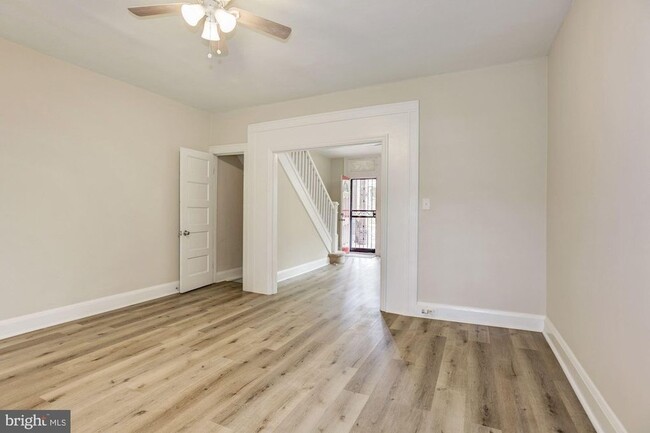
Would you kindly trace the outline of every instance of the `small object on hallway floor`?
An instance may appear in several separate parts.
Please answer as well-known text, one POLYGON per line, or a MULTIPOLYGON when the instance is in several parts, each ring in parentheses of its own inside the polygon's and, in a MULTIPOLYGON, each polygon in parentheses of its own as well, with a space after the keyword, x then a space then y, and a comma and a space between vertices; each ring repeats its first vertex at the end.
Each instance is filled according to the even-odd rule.
POLYGON ((335 252, 328 254, 329 260, 330 260, 330 264, 344 264, 346 260, 346 254, 342 251, 335 251, 335 252))

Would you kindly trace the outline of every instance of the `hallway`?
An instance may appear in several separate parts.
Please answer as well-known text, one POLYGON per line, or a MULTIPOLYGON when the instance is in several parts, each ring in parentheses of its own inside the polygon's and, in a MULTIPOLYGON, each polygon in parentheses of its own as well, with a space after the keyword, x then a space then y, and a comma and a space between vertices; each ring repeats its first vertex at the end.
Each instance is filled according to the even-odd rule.
POLYGON ((72 409, 72 431, 211 432, 446 432, 481 433, 494 432, 590 432, 594 431, 542 334, 398 316, 379 312, 379 258, 351 258, 344 266, 330 266, 280 284, 277 296, 267 296, 242 292, 238 283, 222 283, 181 295, 169 297, 0 341, 0 408, 72 409))

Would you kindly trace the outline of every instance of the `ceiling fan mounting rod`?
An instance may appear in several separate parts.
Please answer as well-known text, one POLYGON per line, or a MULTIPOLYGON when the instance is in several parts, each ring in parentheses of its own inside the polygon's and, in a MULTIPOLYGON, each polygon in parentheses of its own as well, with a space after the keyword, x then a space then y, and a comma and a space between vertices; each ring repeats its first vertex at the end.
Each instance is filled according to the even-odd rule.
POLYGON ((230 2, 230 0, 204 0, 201 2, 206 9, 211 9, 209 8, 216 9, 221 8, 225 9, 230 2))

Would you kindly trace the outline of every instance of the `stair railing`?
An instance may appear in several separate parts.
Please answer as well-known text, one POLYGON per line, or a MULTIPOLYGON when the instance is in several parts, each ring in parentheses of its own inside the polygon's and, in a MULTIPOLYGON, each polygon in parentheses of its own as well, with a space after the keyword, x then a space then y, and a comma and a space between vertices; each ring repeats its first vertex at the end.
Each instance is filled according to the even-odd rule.
POLYGON ((338 213, 339 203, 332 201, 330 196, 313 160, 308 151, 293 151, 288 153, 289 159, 300 179, 307 194, 316 210, 321 223, 322 223, 329 234, 330 242, 328 249, 332 252, 338 250, 338 213))

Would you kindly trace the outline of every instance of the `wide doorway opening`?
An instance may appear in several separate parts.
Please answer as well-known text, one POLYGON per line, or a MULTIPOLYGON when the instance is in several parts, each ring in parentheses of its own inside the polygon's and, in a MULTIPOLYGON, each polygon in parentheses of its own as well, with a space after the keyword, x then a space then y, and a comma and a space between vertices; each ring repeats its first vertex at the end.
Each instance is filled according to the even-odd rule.
POLYGON ((283 241, 278 229, 278 186, 277 171, 286 152, 314 151, 329 147, 344 147, 378 142, 382 148, 380 166, 364 161, 349 161, 351 170, 357 172, 357 177, 373 168, 380 173, 377 182, 380 187, 377 221, 376 242, 380 249, 380 308, 387 312, 412 314, 417 308, 418 156, 419 105, 416 101, 374 106, 248 125, 246 160, 244 222, 244 290, 266 294, 275 294, 278 290, 278 244, 283 241))
POLYGON ((276 174, 276 216, 277 238, 277 282, 284 281, 329 265, 346 265, 346 259, 351 254, 363 258, 374 259, 380 243, 380 204, 382 145, 381 141, 344 146, 338 145, 307 150, 294 150, 290 152, 277 152, 278 168, 276 174), (351 184, 356 189, 351 196, 351 184))

